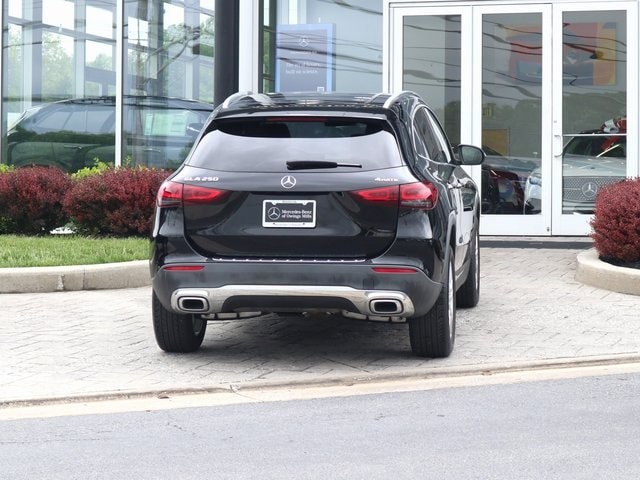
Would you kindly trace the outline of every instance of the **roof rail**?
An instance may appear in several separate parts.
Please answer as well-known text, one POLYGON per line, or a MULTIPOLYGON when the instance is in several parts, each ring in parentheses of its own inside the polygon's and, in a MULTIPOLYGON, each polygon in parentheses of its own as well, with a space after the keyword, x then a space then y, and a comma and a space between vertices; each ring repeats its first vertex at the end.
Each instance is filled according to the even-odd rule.
POLYGON ((379 92, 371 97, 366 103, 369 104, 373 103, 374 101, 380 97, 382 97, 390 94, 387 92, 379 92))
POLYGON ((237 102, 244 100, 248 101, 252 101, 260 105, 270 105, 274 103, 272 98, 268 95, 263 93, 254 93, 250 91, 243 92, 238 92, 233 94, 226 98, 222 104, 221 108, 225 109, 229 108, 237 102))
POLYGON ((255 94, 248 95, 256 102, 263 104, 267 104, 269 105, 274 104, 274 103, 273 99, 267 94, 263 93, 257 93, 255 94))
POLYGON ((404 90, 402 91, 401 91, 391 95, 385 102, 383 106, 383 108, 390 108, 391 104, 397 100, 400 97, 405 94, 414 93, 408 90, 404 90))
POLYGON ((243 92, 237 92, 227 97, 222 104, 222 108, 224 109, 229 107, 233 102, 239 99, 248 96, 250 96, 254 93, 250 91, 245 91, 243 92))

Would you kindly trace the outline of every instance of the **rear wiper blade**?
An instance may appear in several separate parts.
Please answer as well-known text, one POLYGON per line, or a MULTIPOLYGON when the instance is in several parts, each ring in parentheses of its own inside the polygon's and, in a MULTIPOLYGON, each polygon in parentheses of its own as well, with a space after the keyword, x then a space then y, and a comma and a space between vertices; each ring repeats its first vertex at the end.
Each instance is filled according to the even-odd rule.
POLYGON ((288 171, 289 170, 318 169, 335 168, 339 167, 343 167, 362 168, 361 164, 342 163, 331 161, 300 160, 298 161, 286 161, 288 171))

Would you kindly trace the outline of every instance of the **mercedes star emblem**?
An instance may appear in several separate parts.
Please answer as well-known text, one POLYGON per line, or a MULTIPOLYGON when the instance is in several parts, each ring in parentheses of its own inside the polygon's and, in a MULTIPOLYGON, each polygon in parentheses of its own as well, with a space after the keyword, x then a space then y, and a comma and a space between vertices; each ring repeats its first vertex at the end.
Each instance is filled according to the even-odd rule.
POLYGON ((269 207, 267 214, 269 219, 271 220, 275 220, 279 219, 281 214, 280 210, 276 207, 271 207, 270 209, 269 207))
POLYGON ((281 183, 282 187, 286 189, 290 189, 294 187, 296 185, 296 181, 295 177, 288 175, 281 179, 281 183))
POLYGON ((592 199, 596 196, 598 189, 598 185, 593 182, 587 182, 581 187, 581 191, 585 198, 592 199))

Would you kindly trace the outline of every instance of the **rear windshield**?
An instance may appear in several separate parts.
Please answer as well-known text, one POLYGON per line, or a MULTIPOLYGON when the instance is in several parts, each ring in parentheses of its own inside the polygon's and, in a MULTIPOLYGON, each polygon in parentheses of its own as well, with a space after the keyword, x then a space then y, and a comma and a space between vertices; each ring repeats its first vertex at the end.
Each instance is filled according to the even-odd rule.
MULTIPOLYGON (((402 162, 395 137, 386 121, 371 119, 301 117, 267 118, 219 122, 216 128, 205 135, 194 151, 189 161, 190 165, 223 171, 248 172, 274 172, 287 171, 286 161, 327 161, 362 165, 363 170, 372 170, 400 166, 402 162)), ((345 171, 338 167, 332 171, 345 171)))

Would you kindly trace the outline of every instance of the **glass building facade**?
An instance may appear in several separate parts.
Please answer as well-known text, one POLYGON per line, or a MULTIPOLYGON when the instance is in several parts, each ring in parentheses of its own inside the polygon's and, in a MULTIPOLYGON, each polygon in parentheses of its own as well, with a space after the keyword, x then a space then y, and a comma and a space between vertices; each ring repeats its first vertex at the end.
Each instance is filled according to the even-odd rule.
POLYGON ((320 0, 266 0, 263 4, 263 65, 261 90, 268 91, 314 90, 319 91, 366 92, 376 93, 382 91, 383 67, 383 0, 326 1, 320 0))
POLYGON ((194 135, 208 115, 213 103, 214 25, 214 0, 31 0, 11 1, 3 0, 2 5, 2 92, 1 117, 2 163, 18 165, 40 164, 60 166, 71 171, 90 165, 97 160, 122 164, 173 167, 184 158, 194 135))
MULTIPOLYGON (((236 50, 238 67, 225 65, 215 70, 215 0, 2 0, 1 114, 1 163, 17 165, 48 164, 75 171, 98 160, 123 165, 175 168, 185 156, 208 114, 230 87, 244 92, 330 91, 367 93, 412 90, 422 95, 437 115, 452 143, 483 145, 489 157, 482 167, 472 167, 469 172, 482 188, 482 235, 586 235, 597 192, 607 184, 640 174, 638 131, 638 8, 640 0, 595 1, 537 0, 526 2, 375 0, 238 0, 237 42, 220 47, 219 63, 236 50)), ((226 28, 237 20, 218 18, 218 42, 229 36, 226 28)), ((231 3, 218 0, 220 16, 231 3)))

